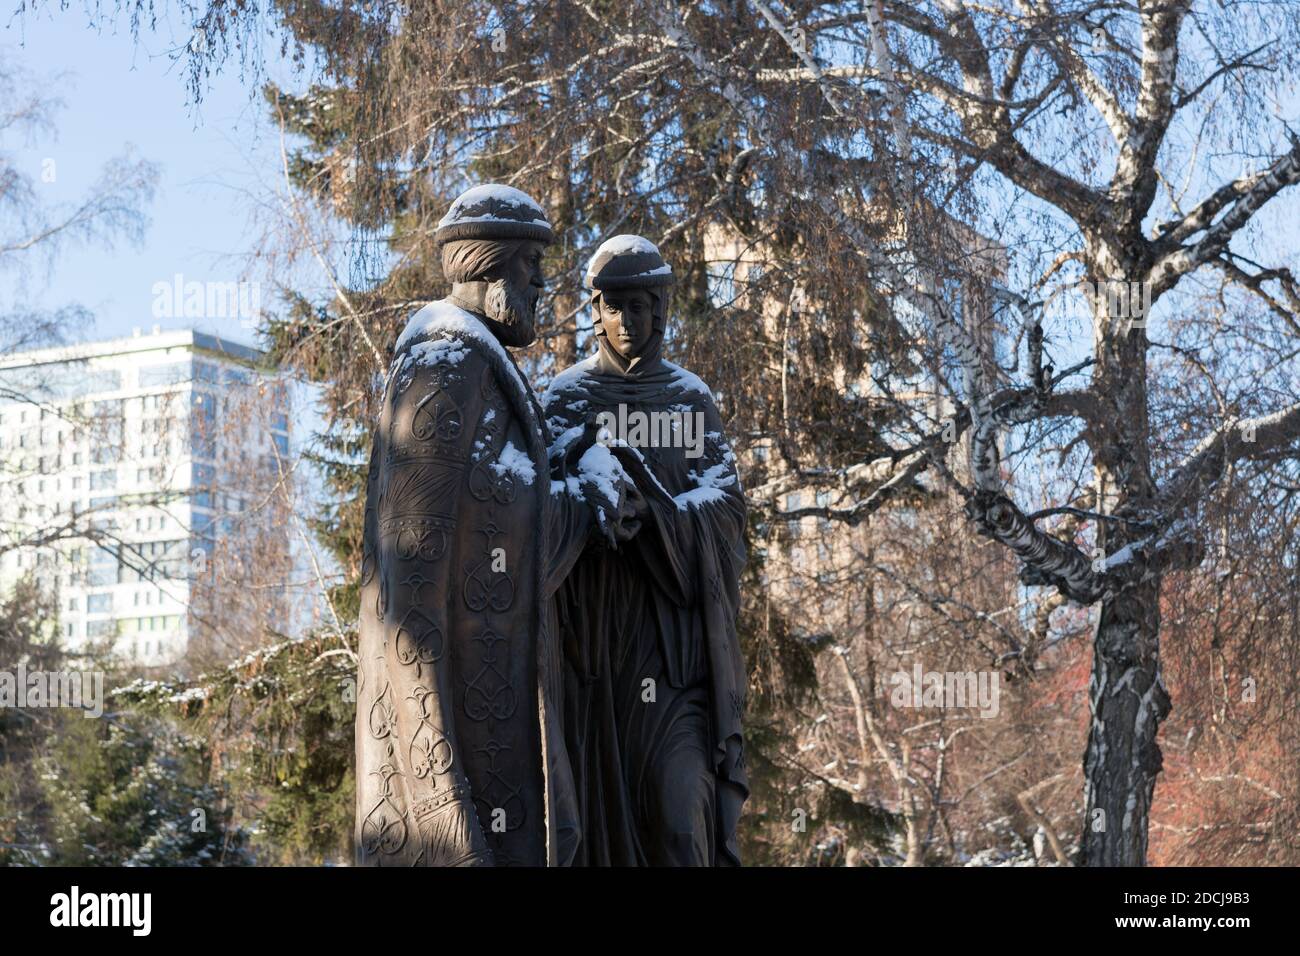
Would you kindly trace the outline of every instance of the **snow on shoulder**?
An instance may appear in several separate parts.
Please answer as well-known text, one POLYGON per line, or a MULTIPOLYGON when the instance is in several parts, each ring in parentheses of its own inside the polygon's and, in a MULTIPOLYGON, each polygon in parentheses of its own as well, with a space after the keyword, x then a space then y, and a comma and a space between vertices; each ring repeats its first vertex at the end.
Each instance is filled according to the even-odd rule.
POLYGON ((453 343, 458 339, 469 339, 495 354, 526 397, 529 393, 528 388, 505 349, 477 316, 445 300, 439 300, 426 305, 414 314, 397 340, 394 353, 399 357, 409 345, 411 358, 417 363, 424 364, 442 360, 460 361, 467 353, 457 354, 454 344, 441 345, 442 342, 453 343))
POLYGON ((543 393, 541 399, 542 407, 547 407, 552 400, 580 384, 581 380, 585 375, 596 367, 598 357, 598 353, 593 353, 588 357, 559 373, 553 378, 543 393))
POLYGON ((459 364, 469 353, 461 340, 453 338, 435 338, 416 342, 410 348, 411 360, 418 364, 431 365, 437 364, 450 365, 459 364))
MULTIPOLYGON (((586 358, 556 375, 544 391, 541 399, 544 407, 565 394, 582 385, 583 378, 597 367, 599 353, 593 353, 586 358)), ((672 383, 686 391, 695 393, 714 401, 713 393, 706 383, 695 374, 665 359, 661 363, 670 373, 672 383)))
POLYGON ((712 391, 703 380, 693 373, 665 359, 662 364, 672 373, 672 382, 686 390, 706 396, 712 402, 714 398, 712 391))

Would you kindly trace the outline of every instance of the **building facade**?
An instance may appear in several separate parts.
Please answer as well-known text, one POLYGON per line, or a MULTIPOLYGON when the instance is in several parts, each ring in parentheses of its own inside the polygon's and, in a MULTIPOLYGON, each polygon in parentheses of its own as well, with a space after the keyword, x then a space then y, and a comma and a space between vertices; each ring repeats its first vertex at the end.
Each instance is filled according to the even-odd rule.
MULTIPOLYGON (((263 353, 200 332, 155 330, 148 335, 3 356, 0 368, 0 589, 23 576, 33 577, 59 604, 57 627, 62 646, 73 654, 93 648, 145 667, 177 664, 202 640, 215 603, 220 602, 222 563, 238 567, 288 549, 285 523, 260 503, 259 492, 273 485, 289 455, 289 390, 277 375, 258 369, 263 353)), ((260 603, 263 611, 275 609, 273 600, 260 603)))

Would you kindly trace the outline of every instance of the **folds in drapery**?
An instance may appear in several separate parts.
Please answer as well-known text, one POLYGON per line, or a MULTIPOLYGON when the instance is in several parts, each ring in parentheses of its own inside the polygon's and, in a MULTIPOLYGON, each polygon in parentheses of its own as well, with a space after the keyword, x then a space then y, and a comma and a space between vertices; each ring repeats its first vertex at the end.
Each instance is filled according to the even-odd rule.
POLYGON ((651 514, 632 543, 618 551, 594 545, 583 555, 557 596, 565 661, 565 733, 577 789, 584 838, 576 861, 588 865, 641 865, 658 862, 739 863, 735 831, 747 791, 742 726, 745 677, 735 626, 744 553, 745 506, 732 455, 710 392, 697 377, 653 356, 635 363, 620 361, 601 338, 601 352, 558 377, 542 400, 552 438, 552 465, 570 458, 600 412, 701 414, 706 428, 702 458, 689 459, 681 447, 613 449, 646 496, 651 514), (664 782, 664 775, 691 775, 690 746, 700 746, 704 735, 710 792, 698 794, 691 783, 664 782), (707 838, 683 837, 696 803, 708 805, 714 829, 707 838), (646 700, 648 680, 653 682, 653 705, 646 700))

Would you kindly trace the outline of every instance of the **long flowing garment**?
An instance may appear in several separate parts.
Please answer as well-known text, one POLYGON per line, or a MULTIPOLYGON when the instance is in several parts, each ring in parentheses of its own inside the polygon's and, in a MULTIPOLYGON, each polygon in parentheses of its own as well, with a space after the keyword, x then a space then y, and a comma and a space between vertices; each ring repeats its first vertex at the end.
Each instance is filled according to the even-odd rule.
POLYGON ((646 423, 676 421, 677 439, 653 448, 645 434, 627 436, 647 470, 638 481, 650 510, 636 538, 616 551, 602 544, 590 544, 557 593, 557 613, 564 656, 564 731, 577 792, 582 835, 574 865, 739 865, 735 826, 748 793, 741 726, 745 677, 735 626, 744 549, 745 505, 732 454, 710 391, 696 376, 658 357, 658 338, 649 353, 628 363, 598 334, 599 353, 559 375, 542 398, 551 438, 552 470, 559 470, 600 412, 646 423), (703 424, 703 454, 688 458, 686 416, 703 424))
POLYGON ((361 865, 566 865, 577 844, 576 804, 560 727, 562 680, 551 595, 583 549, 589 521, 586 508, 550 481, 540 407, 507 352, 499 344, 482 318, 443 301, 419 311, 399 340, 374 441, 366 492, 356 731, 356 860, 361 865))

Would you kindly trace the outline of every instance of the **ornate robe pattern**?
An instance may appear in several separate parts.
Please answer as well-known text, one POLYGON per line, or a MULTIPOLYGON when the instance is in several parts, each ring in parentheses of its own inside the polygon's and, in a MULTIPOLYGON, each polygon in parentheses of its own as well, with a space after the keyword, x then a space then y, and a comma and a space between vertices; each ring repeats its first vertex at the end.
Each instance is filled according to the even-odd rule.
POLYGON ((356 724, 357 792, 355 847, 358 865, 566 865, 578 840, 573 787, 559 725, 560 672, 551 595, 582 549, 590 522, 587 508, 550 481, 537 401, 513 362, 479 318, 444 301, 422 308, 399 340, 369 464, 366 495, 356 724))

